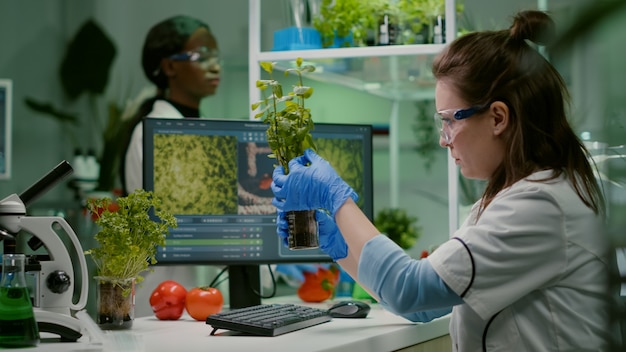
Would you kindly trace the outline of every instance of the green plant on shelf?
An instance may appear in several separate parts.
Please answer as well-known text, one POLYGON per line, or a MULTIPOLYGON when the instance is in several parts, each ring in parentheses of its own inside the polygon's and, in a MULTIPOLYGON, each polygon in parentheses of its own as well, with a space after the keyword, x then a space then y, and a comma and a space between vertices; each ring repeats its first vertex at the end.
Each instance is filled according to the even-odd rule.
POLYGON ((382 233, 386 235, 399 246, 404 249, 410 249, 421 235, 421 227, 416 225, 418 218, 407 214, 406 210, 399 208, 385 208, 377 212, 374 221, 376 228, 382 233))
POLYGON ((377 21, 375 8, 387 2, 385 0, 322 0, 319 14, 314 16, 313 21, 313 25, 321 34, 323 48, 335 45, 335 38, 345 38, 352 35, 352 44, 348 41, 344 41, 344 46, 365 46, 368 31, 376 28, 377 21))

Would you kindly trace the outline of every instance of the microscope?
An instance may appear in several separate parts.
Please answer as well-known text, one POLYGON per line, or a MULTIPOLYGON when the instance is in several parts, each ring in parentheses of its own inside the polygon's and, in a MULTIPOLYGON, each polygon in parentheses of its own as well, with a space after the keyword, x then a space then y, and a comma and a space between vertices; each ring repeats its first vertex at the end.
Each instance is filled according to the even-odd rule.
POLYGON ((84 322, 75 315, 86 307, 88 291, 88 270, 82 247, 76 235, 63 217, 38 217, 26 215, 26 206, 74 170, 67 161, 63 161, 20 195, 12 194, 0 201, 0 239, 3 243, 4 253, 24 253, 27 257, 26 272, 34 274, 34 283, 31 292, 35 317, 40 332, 47 332, 59 335, 63 342, 74 342, 82 336, 84 322), (80 285, 77 302, 74 302, 76 279, 75 268, 80 268, 80 285), (78 263, 73 263, 70 251, 62 239, 61 234, 73 249, 78 263), (46 250, 46 254, 30 254, 25 252, 35 252, 42 247, 46 250))

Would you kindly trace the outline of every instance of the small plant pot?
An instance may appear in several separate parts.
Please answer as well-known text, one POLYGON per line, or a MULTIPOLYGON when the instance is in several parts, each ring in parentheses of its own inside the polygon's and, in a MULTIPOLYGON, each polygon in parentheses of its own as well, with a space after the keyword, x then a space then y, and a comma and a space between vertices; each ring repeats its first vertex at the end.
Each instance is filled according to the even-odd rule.
POLYGON ((99 276, 95 277, 97 283, 97 288, 96 292, 97 296, 97 322, 101 329, 106 330, 116 330, 131 329, 134 318, 135 280, 136 279, 120 279, 99 276))
POLYGON ((289 249, 294 250, 319 248, 318 226, 315 214, 316 210, 306 210, 304 211, 293 211, 287 212, 288 229, 289 229, 288 243, 289 249))

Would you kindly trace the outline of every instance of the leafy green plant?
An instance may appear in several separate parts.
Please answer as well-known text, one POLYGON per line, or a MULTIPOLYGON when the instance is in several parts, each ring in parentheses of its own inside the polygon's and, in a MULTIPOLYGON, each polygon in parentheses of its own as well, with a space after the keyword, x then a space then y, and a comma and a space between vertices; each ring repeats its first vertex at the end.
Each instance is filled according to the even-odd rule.
POLYGON ((398 208, 384 208, 377 213, 374 220, 374 224, 380 232, 386 235, 403 249, 408 249, 412 247, 421 234, 421 227, 415 225, 418 219, 415 217, 408 215, 404 209, 398 208))
POLYGON ((143 280, 141 273, 149 269, 149 265, 156 263, 157 246, 165 246, 165 240, 170 228, 177 228, 177 221, 172 214, 161 208, 161 200, 149 192, 139 189, 127 196, 117 198, 115 203, 110 197, 91 199, 87 205, 95 222, 100 228, 99 232, 94 237, 98 243, 98 247, 85 251, 85 255, 90 255, 95 262, 98 276, 109 277, 122 280, 134 278, 138 284, 143 280), (160 221, 150 219, 149 212, 152 207, 160 221))
MULTIPOLYGON (((361 46, 365 45, 368 30, 373 30, 376 28, 377 20, 375 9, 379 6, 383 6, 386 0, 322 0, 320 8, 320 13, 314 16, 313 21, 313 25, 321 34, 323 47, 328 47, 334 44, 335 37, 340 38, 348 37, 351 33, 354 46, 361 46)), ((351 42, 343 42, 347 47, 351 42)))
POLYGON ((303 65, 303 58, 297 58, 296 67, 285 70, 285 76, 293 73, 298 76, 298 82, 288 94, 284 96, 282 85, 277 81, 273 79, 273 73, 276 62, 260 62, 261 68, 269 74, 270 80, 257 80, 256 85, 264 94, 263 100, 252 104, 252 111, 262 108, 254 117, 261 118, 263 122, 269 125, 266 133, 269 146, 273 153, 270 157, 276 158, 279 164, 284 167, 285 173, 289 173, 288 162, 292 159, 303 154, 307 148, 316 149, 311 132, 314 127, 310 109, 305 106, 305 102, 313 93, 313 87, 303 86, 302 73, 313 72, 315 67, 307 64, 303 65), (272 94, 267 96, 268 89, 272 94))
POLYGON ((423 158, 424 162, 424 166, 426 170, 430 171, 436 156, 436 152, 441 148, 438 143, 439 135, 432 117, 432 111, 435 110, 433 101, 429 100, 416 101, 415 106, 417 110, 415 117, 414 125, 412 127, 417 145, 415 148, 419 156, 423 158))

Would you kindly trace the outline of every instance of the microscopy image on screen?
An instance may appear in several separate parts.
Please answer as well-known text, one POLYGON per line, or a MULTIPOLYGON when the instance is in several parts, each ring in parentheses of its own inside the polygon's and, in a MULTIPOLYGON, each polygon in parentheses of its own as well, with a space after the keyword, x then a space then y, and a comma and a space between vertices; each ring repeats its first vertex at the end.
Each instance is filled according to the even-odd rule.
POLYGON ((271 150, 267 143, 246 142, 248 143, 239 143, 239 169, 238 173, 239 183, 239 189, 238 193, 239 197, 238 210, 238 214, 276 214, 276 209, 271 203, 273 196, 271 189, 272 175, 276 159, 269 157, 271 150))
POLYGON ((315 138, 315 143, 318 150, 318 154, 328 161, 343 180, 350 185, 359 196, 359 200, 357 201, 357 205, 362 206, 364 200, 363 196, 364 192, 363 176, 364 172, 363 155, 363 144, 362 140, 354 139, 345 139, 315 138))
POLYGON ((175 214, 237 214, 238 187, 237 182, 237 138, 232 136, 181 135, 176 134, 155 134, 154 139, 154 193, 162 199, 164 208, 175 214))
MULTIPOLYGON (((250 143, 239 143, 240 152, 239 157, 239 214, 273 214, 277 211, 271 203, 273 196, 271 189, 272 175, 276 159, 268 157, 271 151, 267 143, 250 143)), ((315 138, 315 142, 318 149, 318 153, 329 162, 337 172, 357 193, 362 195, 364 187, 362 177, 364 168, 362 150, 362 141, 355 139, 345 139, 315 138)), ((361 196, 357 204, 361 205, 363 201, 361 196)))

